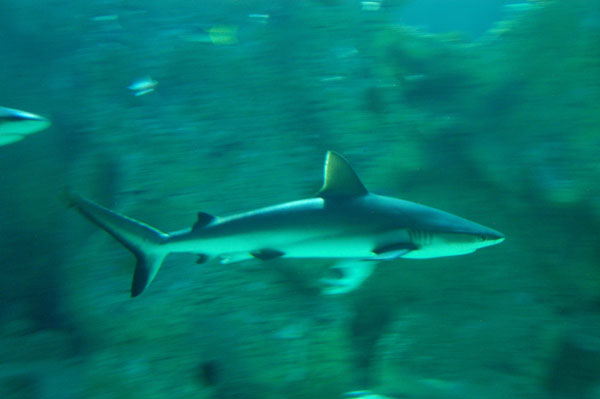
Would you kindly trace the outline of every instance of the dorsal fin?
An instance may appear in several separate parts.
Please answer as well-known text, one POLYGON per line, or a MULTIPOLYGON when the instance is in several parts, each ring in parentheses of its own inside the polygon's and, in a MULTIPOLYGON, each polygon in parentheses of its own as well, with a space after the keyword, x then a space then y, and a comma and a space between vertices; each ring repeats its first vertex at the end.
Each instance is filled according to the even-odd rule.
POLYGON ((351 166, 341 155, 333 151, 328 151, 326 155, 324 167, 324 180, 323 185, 317 195, 322 198, 341 197, 356 197, 368 194, 368 192, 351 166))
POLYGON ((196 230, 201 229, 211 223, 216 219, 215 216, 212 215, 208 213, 202 212, 198 212, 198 217, 196 223, 192 226, 192 230, 196 230))

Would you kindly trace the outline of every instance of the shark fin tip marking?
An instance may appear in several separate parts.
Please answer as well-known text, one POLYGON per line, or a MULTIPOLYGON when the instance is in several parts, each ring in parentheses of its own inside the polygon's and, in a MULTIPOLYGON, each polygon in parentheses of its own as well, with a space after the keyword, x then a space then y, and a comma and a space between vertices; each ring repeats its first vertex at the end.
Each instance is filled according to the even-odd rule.
POLYGON ((254 251, 250 253, 253 257, 263 260, 269 260, 281 257, 285 255, 285 253, 279 250, 273 249, 259 249, 261 250, 254 251))
POLYGON ((323 185, 317 196, 324 198, 337 197, 360 197, 369 193, 347 160, 339 154, 333 151, 328 151, 326 157, 324 167, 324 180, 323 185))
POLYGON ((202 264, 206 263, 209 259, 209 256, 206 254, 205 254, 201 253, 203 254, 198 254, 197 257, 196 264, 202 264))
POLYGON ((156 275, 164 259, 166 254, 158 253, 160 254, 146 253, 139 251, 134 251, 137 261, 132 281, 131 292, 131 297, 135 297, 141 294, 150 284, 156 275))
POLYGON ((136 297, 142 293, 149 283, 149 271, 147 267, 139 262, 136 266, 133 277, 131 289, 131 298, 136 297))

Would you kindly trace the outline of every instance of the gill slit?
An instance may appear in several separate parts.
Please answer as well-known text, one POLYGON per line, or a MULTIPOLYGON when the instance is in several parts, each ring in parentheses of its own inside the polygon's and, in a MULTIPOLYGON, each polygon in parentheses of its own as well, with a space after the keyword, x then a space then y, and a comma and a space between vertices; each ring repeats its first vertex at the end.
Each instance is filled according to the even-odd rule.
POLYGON ((416 229, 409 229, 408 232, 409 238, 414 244, 421 245, 428 245, 432 244, 433 240, 433 234, 428 231, 416 229))

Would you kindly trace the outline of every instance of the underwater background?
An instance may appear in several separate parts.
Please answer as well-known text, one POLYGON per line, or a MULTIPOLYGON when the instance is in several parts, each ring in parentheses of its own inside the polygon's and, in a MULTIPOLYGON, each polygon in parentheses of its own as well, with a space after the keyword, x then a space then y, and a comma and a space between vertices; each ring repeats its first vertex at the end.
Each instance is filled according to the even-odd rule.
POLYGON ((600 1, 408 0, 168 0, 132 1, 0 0, 0 105, 29 111, 50 118, 53 126, 0 150, 0 399, 91 398, 320 398, 340 398, 347 392, 367 389, 390 398, 499 398, 600 399, 600 1), (194 255, 170 256, 152 286, 139 298, 128 297, 134 258, 112 238, 67 208, 60 195, 68 187, 106 206, 168 232, 193 225, 198 211, 224 215, 313 195, 321 185, 323 156, 328 149, 345 154, 370 190, 447 210, 504 232, 507 241, 467 256, 383 262, 362 287, 348 295, 322 296, 317 283, 332 261, 294 260, 196 265, 194 255))

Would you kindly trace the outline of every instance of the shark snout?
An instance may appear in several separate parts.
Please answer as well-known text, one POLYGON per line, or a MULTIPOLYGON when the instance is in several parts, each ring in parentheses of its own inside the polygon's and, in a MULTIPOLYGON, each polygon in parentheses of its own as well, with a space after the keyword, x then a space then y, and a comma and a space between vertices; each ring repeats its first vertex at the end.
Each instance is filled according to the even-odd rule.
POLYGON ((454 228, 448 229, 448 230, 463 236, 466 240, 471 242, 478 247, 484 247, 501 243, 505 238, 504 234, 496 230, 480 224, 460 218, 456 220, 454 228))
POLYGON ((504 234, 500 232, 490 228, 486 228, 486 233, 484 233, 486 240, 497 241, 499 240, 502 241, 506 238, 504 234))
POLYGON ((480 246, 483 247, 495 245, 503 242, 505 238, 504 234, 496 230, 482 226, 484 230, 480 232, 479 235, 481 242, 480 246))

